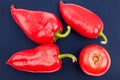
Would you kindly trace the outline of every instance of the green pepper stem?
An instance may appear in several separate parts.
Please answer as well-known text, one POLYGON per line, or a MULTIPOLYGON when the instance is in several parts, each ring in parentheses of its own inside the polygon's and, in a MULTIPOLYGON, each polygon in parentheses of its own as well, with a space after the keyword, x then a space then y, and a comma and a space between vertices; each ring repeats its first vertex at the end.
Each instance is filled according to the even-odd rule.
POLYGON ((71 28, 70 26, 67 26, 67 31, 63 34, 60 33, 60 31, 57 31, 55 35, 56 38, 64 38, 68 36, 70 34, 71 28))
POLYGON ((77 59, 74 55, 70 54, 59 54, 58 57, 60 59, 67 58, 71 58, 72 60, 72 62, 77 62, 77 59))
POLYGON ((99 36, 100 36, 105 40, 100 42, 102 43, 100 44, 105 44, 109 41, 108 40, 104 33, 103 34, 103 30, 101 30, 101 33, 100 31, 99 36))

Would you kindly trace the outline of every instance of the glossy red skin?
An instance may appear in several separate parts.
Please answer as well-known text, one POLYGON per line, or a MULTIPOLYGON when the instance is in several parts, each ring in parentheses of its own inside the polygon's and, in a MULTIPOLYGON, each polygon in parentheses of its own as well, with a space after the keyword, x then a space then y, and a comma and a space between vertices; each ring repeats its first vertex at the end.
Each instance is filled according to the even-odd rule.
POLYGON ((79 60, 79 64, 83 72, 84 72, 89 75, 94 76, 100 76, 107 72, 110 67, 111 63, 111 61, 110 57, 108 53, 104 48, 100 46, 95 44, 90 44, 92 45, 89 45, 84 48, 83 49, 80 53, 79 60), (92 60, 94 55, 95 55, 99 56, 99 60, 95 65, 94 62, 92 60))
POLYGON ((55 34, 59 29, 62 33, 62 25, 58 17, 55 15, 51 13, 42 11, 37 11, 22 9, 18 9, 14 8, 13 4, 11 7, 11 12, 12 16, 16 22, 19 26, 30 39, 35 42, 40 44, 53 43, 54 41, 55 34))
POLYGON ((37 73, 49 73, 57 71, 61 68, 61 61, 58 57, 59 53, 59 48, 54 44, 44 44, 46 45, 37 46, 37 47, 32 49, 24 50, 17 52, 11 56, 11 58, 5 63, 8 64, 14 68, 18 70, 23 71, 37 73))
POLYGON ((71 26, 71 28, 81 35, 88 38, 97 38, 101 30, 103 30, 103 23, 102 21, 96 14, 85 8, 84 7, 73 4, 67 3, 69 4, 65 4, 61 1, 63 0, 60 0, 60 2, 59 9, 62 16, 64 20, 67 24, 71 26))

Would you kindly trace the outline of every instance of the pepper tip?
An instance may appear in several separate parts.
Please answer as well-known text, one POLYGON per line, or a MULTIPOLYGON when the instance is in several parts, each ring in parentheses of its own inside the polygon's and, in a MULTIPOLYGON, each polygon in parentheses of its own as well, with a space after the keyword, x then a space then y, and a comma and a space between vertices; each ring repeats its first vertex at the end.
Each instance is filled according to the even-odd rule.
POLYGON ((63 2, 64 1, 60 0, 60 4, 63 4, 63 2))
POLYGON ((11 9, 15 8, 14 7, 14 5, 11 5, 11 9))
POLYGON ((6 61, 5 64, 9 64, 9 61, 6 61))

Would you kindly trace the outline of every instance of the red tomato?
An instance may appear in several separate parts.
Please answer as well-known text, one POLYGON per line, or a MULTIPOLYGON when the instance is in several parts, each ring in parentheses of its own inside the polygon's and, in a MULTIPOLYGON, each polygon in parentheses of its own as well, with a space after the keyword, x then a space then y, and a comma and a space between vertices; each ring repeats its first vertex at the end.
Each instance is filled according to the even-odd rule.
POLYGON ((84 72, 89 75, 94 76, 100 76, 107 72, 110 67, 111 61, 110 57, 107 51, 107 50, 100 46, 95 44, 92 44, 87 46, 80 52, 79 59, 79 64, 83 72, 84 72))

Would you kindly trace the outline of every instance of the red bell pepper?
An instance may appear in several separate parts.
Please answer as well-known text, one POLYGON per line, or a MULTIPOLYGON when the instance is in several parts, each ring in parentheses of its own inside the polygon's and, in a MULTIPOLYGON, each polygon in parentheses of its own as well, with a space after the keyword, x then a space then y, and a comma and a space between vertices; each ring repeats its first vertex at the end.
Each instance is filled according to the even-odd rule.
POLYGON ((71 3, 67 4, 65 4, 61 1, 63 0, 60 0, 60 4, 59 6, 60 12, 64 20, 67 24, 71 26, 71 28, 81 35, 88 38, 97 38, 99 36, 103 37, 104 41, 101 41, 102 44, 106 44, 108 40, 107 39, 105 35, 103 33, 103 27, 104 29, 102 20, 96 15, 96 14, 89 10, 81 6, 74 4, 69 4, 71 3))
POLYGON ((54 44, 43 44, 45 45, 38 46, 32 49, 24 50, 17 52, 12 56, 11 57, 11 58, 5 63, 10 65, 14 68, 18 70, 23 71, 37 73, 48 73, 58 71, 61 67, 62 64, 61 59, 64 58, 71 58, 73 62, 76 62, 77 60, 75 56, 71 54, 60 54, 58 46, 54 44))
POLYGON ((70 32, 71 29, 68 25, 67 30, 64 34, 62 34, 63 28, 61 23, 58 17, 55 15, 51 13, 42 11, 35 11, 31 10, 19 9, 14 8, 13 4, 11 7, 11 12, 12 16, 16 22, 26 35, 33 41, 40 44, 52 43, 56 41, 59 38, 64 38, 68 36, 70 32))

